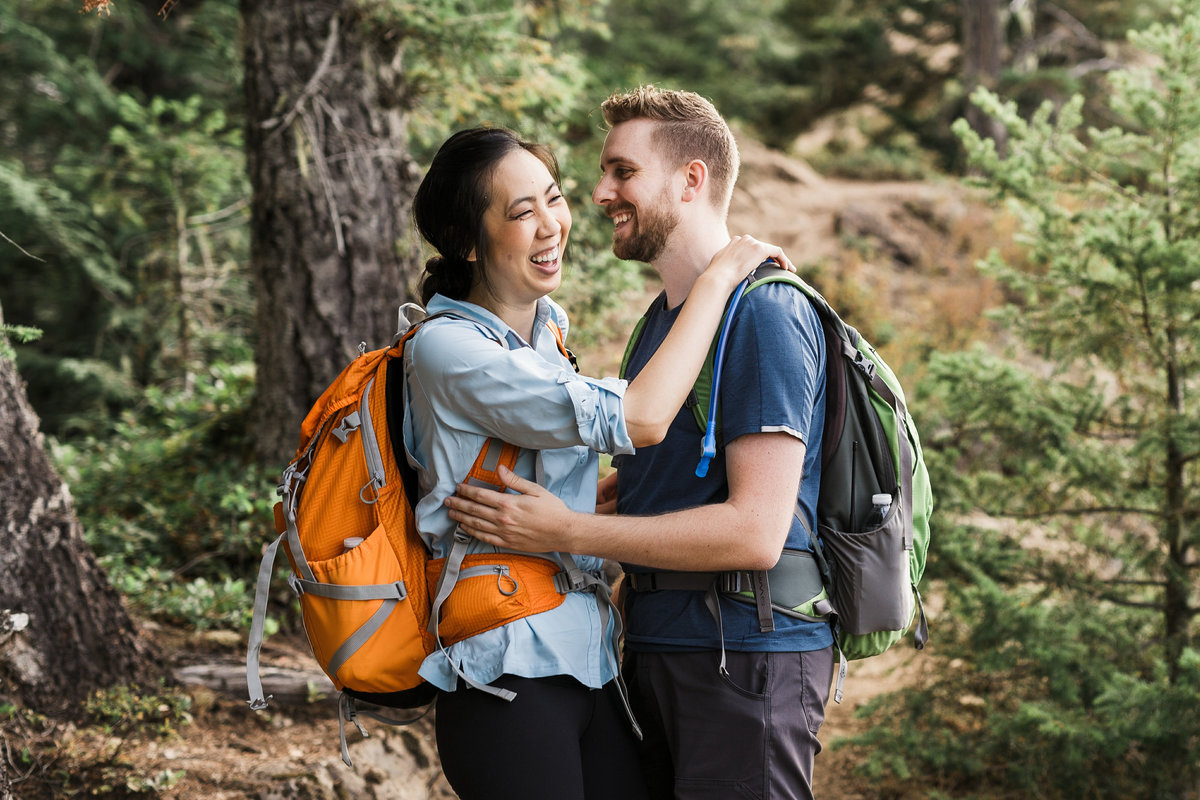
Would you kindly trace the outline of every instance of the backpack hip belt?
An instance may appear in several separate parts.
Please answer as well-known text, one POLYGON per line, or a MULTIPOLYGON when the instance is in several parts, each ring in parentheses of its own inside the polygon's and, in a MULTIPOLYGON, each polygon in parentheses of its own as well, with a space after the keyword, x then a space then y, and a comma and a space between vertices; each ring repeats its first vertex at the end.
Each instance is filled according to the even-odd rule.
POLYGON ((760 631, 765 633, 775 630, 773 613, 777 612, 810 622, 823 622, 832 609, 822 576, 823 566, 817 555, 810 551, 785 549, 774 567, 765 571, 678 572, 666 571, 630 573, 626 575, 626 585, 634 591, 705 591, 706 604, 716 623, 721 644, 720 670, 724 675, 726 662, 723 629, 718 597, 722 596, 756 606, 760 631))

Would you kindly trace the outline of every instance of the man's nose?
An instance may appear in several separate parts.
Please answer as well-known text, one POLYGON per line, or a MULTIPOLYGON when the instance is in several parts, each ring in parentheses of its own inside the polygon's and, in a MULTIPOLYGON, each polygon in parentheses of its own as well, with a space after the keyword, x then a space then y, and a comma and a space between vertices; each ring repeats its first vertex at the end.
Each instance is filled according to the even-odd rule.
POLYGON ((611 190, 609 178, 606 176, 601 178, 594 188, 592 195, 593 202, 601 206, 605 205, 613 199, 613 194, 611 190))

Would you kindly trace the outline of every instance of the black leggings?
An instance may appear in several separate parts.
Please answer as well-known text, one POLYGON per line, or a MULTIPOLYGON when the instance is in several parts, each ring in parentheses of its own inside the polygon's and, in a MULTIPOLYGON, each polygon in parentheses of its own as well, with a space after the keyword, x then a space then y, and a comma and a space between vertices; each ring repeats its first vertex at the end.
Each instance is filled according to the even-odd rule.
POLYGON ((566 676, 532 679, 504 675, 492 684, 515 691, 518 696, 510 703, 469 687, 439 694, 436 709, 437 745, 444 773, 461 800, 535 800, 542 797, 557 800, 642 800, 647 797, 633 735, 613 681, 601 690, 590 689, 566 676))

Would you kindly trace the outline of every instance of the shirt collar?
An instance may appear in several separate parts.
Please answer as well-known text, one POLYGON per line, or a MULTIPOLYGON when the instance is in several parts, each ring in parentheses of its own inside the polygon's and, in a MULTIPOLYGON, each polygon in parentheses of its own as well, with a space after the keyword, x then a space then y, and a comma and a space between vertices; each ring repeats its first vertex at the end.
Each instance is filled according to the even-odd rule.
MULTIPOLYGON (((483 307, 465 300, 456 300, 436 293, 428 302, 427 311, 429 315, 441 312, 449 312, 468 319, 492 331, 497 338, 509 342, 509 347, 529 345, 521 336, 499 317, 483 307)), ((547 297, 538 298, 534 327, 534 334, 536 338, 552 316, 552 309, 547 297)))

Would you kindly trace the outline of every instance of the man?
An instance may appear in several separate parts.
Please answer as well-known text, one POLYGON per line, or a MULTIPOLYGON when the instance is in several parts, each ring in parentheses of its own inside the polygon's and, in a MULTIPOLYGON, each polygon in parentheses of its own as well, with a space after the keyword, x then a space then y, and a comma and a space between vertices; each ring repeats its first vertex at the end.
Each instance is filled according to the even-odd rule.
MULTIPOLYGON (((616 493, 616 517, 573 513, 535 484, 512 477, 508 483, 519 495, 464 489, 447 503, 466 530, 486 542, 525 551, 582 551, 622 561, 628 575, 625 673, 635 711, 644 731, 644 765, 654 798, 812 798, 812 768, 833 672, 832 634, 826 623, 775 612, 762 620, 756 605, 705 589, 718 571, 763 571, 775 566, 784 548, 812 551, 800 514, 814 530, 824 411, 825 346, 820 324, 807 299, 792 287, 775 282, 744 295, 730 330, 719 402, 723 445, 704 478, 695 476, 700 434, 690 408, 681 408, 662 443, 622 458, 615 479, 601 483, 599 501, 616 493)), ((652 307, 627 371, 632 380, 667 333, 697 276, 729 238, 726 219, 738 167, 737 147, 728 127, 710 103, 695 94, 647 87, 610 97, 601 107, 610 127, 601 156, 602 176, 592 196, 614 222, 613 249, 618 257, 651 263, 665 289, 652 307)), ((772 572, 771 584, 781 588, 787 578, 772 572)))

